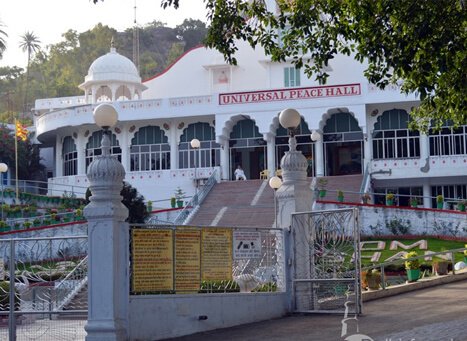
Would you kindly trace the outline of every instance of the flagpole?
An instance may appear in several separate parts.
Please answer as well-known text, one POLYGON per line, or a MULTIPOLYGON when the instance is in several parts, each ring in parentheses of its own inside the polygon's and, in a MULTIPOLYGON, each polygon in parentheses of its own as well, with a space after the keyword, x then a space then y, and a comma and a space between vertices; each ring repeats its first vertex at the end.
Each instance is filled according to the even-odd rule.
POLYGON ((16 182, 16 204, 20 203, 19 202, 18 199, 19 195, 18 182, 18 141, 17 143, 18 135, 18 131, 17 120, 15 117, 15 164, 16 182))

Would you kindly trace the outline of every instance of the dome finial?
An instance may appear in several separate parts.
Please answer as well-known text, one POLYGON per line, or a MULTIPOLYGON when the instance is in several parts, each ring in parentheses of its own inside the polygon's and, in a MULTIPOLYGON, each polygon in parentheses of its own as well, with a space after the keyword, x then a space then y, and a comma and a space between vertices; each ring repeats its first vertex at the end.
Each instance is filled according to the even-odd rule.
POLYGON ((110 44, 111 45, 110 48, 110 52, 114 52, 116 51, 114 41, 114 37, 112 36, 110 44))

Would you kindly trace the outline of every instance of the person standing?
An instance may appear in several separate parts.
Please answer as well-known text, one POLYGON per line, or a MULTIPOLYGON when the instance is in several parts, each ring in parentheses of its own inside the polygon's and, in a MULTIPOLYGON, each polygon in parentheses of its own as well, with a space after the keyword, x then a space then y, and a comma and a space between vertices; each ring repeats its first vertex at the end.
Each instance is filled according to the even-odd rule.
POLYGON ((237 168, 234 173, 235 176, 237 181, 241 179, 242 180, 247 180, 244 172, 241 166, 239 165, 238 164, 237 168))

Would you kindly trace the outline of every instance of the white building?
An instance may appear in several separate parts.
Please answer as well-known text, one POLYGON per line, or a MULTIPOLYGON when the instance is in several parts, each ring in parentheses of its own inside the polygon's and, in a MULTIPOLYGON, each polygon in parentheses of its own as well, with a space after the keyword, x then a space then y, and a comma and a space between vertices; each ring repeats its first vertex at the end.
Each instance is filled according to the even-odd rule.
MULTIPOLYGON (((363 74, 365 66, 346 56, 338 56, 332 60, 327 71, 330 75, 326 86, 321 86, 288 63, 275 63, 259 48, 254 50, 240 42, 237 54, 238 66, 227 65, 219 52, 200 47, 190 50, 162 73, 142 82, 133 63, 113 49, 93 62, 80 87, 84 92, 83 96, 37 100, 35 105, 37 138, 44 146, 53 148, 55 169, 48 183, 87 186, 86 169, 94 156, 100 154, 101 131, 94 123, 92 113, 97 103, 111 101, 119 112, 119 124, 113 128, 112 151, 120 159, 126 170, 126 179, 149 200, 170 199, 178 185, 189 195, 193 195, 195 170, 198 178, 207 178, 217 169, 216 176, 223 180, 231 180, 236 166, 241 163, 248 179, 257 179, 264 169, 271 175, 279 168, 280 159, 287 148, 287 133, 278 123, 278 112, 290 107, 297 109, 302 114, 302 122, 297 133, 298 147, 309 160, 308 176, 338 176, 350 174, 363 174, 363 189, 383 193, 388 191, 408 196, 400 198, 399 204, 408 205, 409 196, 424 197, 424 207, 436 207, 433 197, 442 193, 447 199, 467 198, 467 124, 455 130, 447 127, 440 132, 426 135, 408 129, 408 112, 418 104, 417 96, 403 96, 395 85, 383 91, 368 83, 363 74), (201 148, 195 152, 189 146, 193 137, 201 140, 201 148), (315 129, 322 137, 317 141, 311 141, 310 134, 315 129)), ((167 200, 156 207, 169 207, 167 200)))

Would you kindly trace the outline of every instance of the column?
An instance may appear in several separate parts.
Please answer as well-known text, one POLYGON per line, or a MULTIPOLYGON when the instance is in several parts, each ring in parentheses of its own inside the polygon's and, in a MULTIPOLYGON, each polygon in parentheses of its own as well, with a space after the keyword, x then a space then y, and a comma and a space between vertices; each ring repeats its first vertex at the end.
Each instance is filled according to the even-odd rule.
POLYGON ((431 187, 429 183, 424 183, 423 186, 423 207, 426 208, 431 208, 432 203, 431 200, 431 187))
POLYGON ((130 146, 129 137, 127 131, 128 130, 124 127, 121 129, 123 133, 117 135, 120 147, 121 147, 122 154, 121 161, 122 159, 122 164, 127 173, 128 172, 131 171, 130 166, 130 156, 129 158, 130 150, 130 146))
POLYGON ((169 131, 170 154, 170 170, 174 170, 178 169, 178 149, 177 130, 174 122, 170 122, 171 127, 169 131))
POLYGON ((91 193, 90 202, 84 209, 84 214, 88 222, 88 319, 85 329, 87 333, 86 341, 121 341, 128 340, 129 278, 129 227, 125 220, 128 216, 128 210, 121 202, 122 198, 120 194, 125 173, 124 168, 118 160, 110 156, 110 140, 105 133, 102 144, 103 155, 95 158, 88 168, 87 176, 89 181, 91 193))
POLYGON ((63 145, 62 142, 62 137, 58 135, 56 138, 55 155, 55 177, 59 177, 63 176, 63 164, 62 149, 63 145))
POLYGON ((221 140, 220 142, 221 148, 220 152, 221 164, 221 177, 220 175, 221 180, 230 180, 229 175, 230 158, 229 155, 229 141, 227 140, 221 140))
POLYGON ((429 157, 429 138, 426 134, 422 133, 420 133, 420 137, 419 141, 420 145, 420 159, 422 163, 429 157))
POLYGON ((75 140, 77 152, 77 173, 78 175, 82 175, 86 174, 86 154, 85 152, 87 140, 82 136, 78 135, 78 138, 76 139, 75 140))
POLYGON ((322 138, 315 142, 315 158, 316 166, 315 170, 316 174, 316 177, 320 177, 324 176, 324 161, 323 146, 324 148, 323 138, 322 138))
MULTIPOLYGON (((313 195, 307 180, 307 168, 308 164, 306 158, 301 152, 296 150, 296 141, 294 136, 289 139, 289 151, 285 153, 281 161, 281 165, 283 180, 283 184, 276 192, 278 203, 278 214, 277 219, 278 225, 286 234, 291 224, 291 214, 297 212, 312 211, 313 195)), ((289 252, 283 260, 278 260, 278 263, 283 265, 282 271, 278 271, 278 286, 286 285, 290 307, 292 307, 292 273, 297 278, 310 278, 310 258, 306 256, 309 254, 309 246, 307 241, 309 233, 307 226, 302 226, 298 229, 292 231, 292 236, 288 241, 292 244, 286 249, 289 252), (285 271, 289 271, 288 279, 286 283, 285 271), (285 264, 289 264, 292 266, 287 269, 285 264), (301 255, 296 258, 295 255, 301 255)), ((309 288, 305 285, 299 287, 294 291, 297 296, 297 307, 300 311, 302 301, 299 295, 309 295, 309 288)))
POLYGON ((267 146, 267 168, 269 172, 270 177, 275 175, 275 154, 276 156, 275 149, 275 138, 276 137, 271 134, 267 134, 266 136, 267 146))

